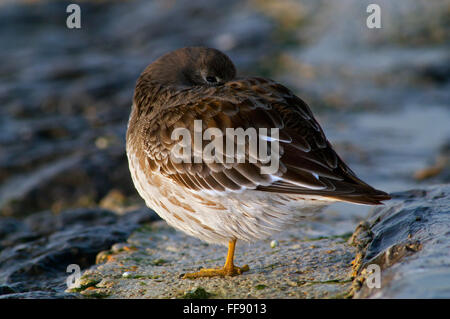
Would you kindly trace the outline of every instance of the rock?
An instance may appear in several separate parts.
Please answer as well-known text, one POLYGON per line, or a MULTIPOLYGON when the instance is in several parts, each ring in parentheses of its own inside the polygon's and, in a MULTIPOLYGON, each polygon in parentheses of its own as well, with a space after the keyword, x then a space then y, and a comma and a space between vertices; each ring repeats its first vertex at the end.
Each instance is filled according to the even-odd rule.
POLYGON ((94 263, 97 254, 101 251, 110 248, 113 244, 126 240, 132 231, 141 224, 150 222, 158 218, 153 212, 147 209, 143 209, 119 216, 113 212, 102 209, 77 209, 54 215, 50 212, 45 212, 33 215, 20 222, 13 219, 0 220, 0 229, 11 229, 8 233, 1 238, 0 245, 3 248, 0 253, 0 298, 48 298, 73 297, 77 295, 63 292, 66 288, 66 278, 70 275, 66 271, 68 265, 77 264, 81 269, 85 269, 94 263))
MULTIPOLYGON (((358 252, 362 257, 355 266, 360 276, 356 280, 362 284, 355 294, 355 298, 450 298, 450 185, 444 185, 396 193, 392 194, 393 200, 387 203, 385 207, 381 207, 374 210, 369 219, 368 230, 371 234, 371 240, 353 240, 360 243, 358 252), (381 288, 370 288, 364 282, 369 274, 363 272, 367 267, 374 264, 381 268, 381 288)), ((360 232, 362 238, 366 237, 367 232, 360 232)))
MULTIPOLYGON (((361 298, 448 298, 450 294, 450 255, 446 253, 450 247, 450 184, 394 193, 393 199, 384 206, 373 209, 367 220, 360 223, 351 237, 341 235, 309 237, 311 233, 317 233, 318 222, 304 221, 287 229, 272 238, 248 245, 237 242, 236 265, 249 264, 251 270, 239 276, 228 278, 203 278, 192 280, 181 278, 184 273, 195 271, 203 267, 210 268, 221 266, 225 259, 226 248, 207 244, 176 231, 162 221, 137 229, 128 239, 126 244, 114 245, 111 249, 100 254, 108 258, 97 258, 98 262, 81 277, 96 284, 80 291, 83 296, 110 298, 196 298, 197 292, 206 298, 344 298, 348 297, 361 298), (369 288, 371 271, 379 266, 381 273, 380 288, 369 288), (280 245, 269 245, 275 241, 280 245)), ((322 222, 327 223, 328 216, 324 216, 322 222)))
POLYGON ((277 246, 279 245, 278 241, 274 240, 273 239, 270 243, 270 247, 273 248, 279 247, 277 246))
POLYGON ((26 216, 38 211, 51 209, 55 212, 70 208, 92 206, 103 198, 109 191, 113 189, 112 185, 116 185, 122 192, 129 195, 134 193, 134 189, 126 163, 126 156, 122 147, 113 147, 106 150, 84 150, 82 154, 77 154, 37 167, 34 172, 24 176, 18 176, 7 181, 0 188, 0 215, 7 216, 26 216))
POLYGON ((96 284, 80 291, 83 296, 110 298, 200 298, 275 298, 343 298, 351 288, 350 263, 356 250, 347 244, 345 238, 337 236, 311 238, 307 234, 305 222, 295 225, 271 239, 264 240, 250 245, 238 242, 235 259, 237 265, 249 264, 250 270, 239 276, 223 278, 180 279, 184 273, 195 271, 202 267, 220 267, 224 262, 227 251, 226 247, 210 245, 176 231, 162 221, 137 229, 127 240, 128 247, 121 245, 115 245, 109 250, 98 255, 97 264, 83 274, 82 279, 96 284), (275 239, 280 245, 272 248, 269 243, 275 239))

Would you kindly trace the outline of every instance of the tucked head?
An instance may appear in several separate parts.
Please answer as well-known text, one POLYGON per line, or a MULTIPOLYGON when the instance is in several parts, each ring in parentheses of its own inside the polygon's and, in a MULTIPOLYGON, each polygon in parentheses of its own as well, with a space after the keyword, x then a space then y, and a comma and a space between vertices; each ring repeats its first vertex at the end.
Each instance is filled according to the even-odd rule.
POLYGON ((203 85, 210 86, 217 86, 234 79, 236 75, 236 70, 232 61, 223 53, 213 48, 195 47, 186 47, 168 53, 159 58, 147 67, 140 77, 148 81, 155 81, 162 85, 166 85, 184 87, 203 85))

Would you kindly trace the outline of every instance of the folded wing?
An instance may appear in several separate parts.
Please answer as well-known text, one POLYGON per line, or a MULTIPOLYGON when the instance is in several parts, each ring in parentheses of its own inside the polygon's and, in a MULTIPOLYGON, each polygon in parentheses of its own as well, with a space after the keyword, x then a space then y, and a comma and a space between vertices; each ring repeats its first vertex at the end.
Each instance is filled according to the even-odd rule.
POLYGON ((389 195, 373 188, 359 179, 340 158, 333 149, 306 103, 296 96, 290 90, 275 82, 260 78, 248 78, 227 83, 217 87, 198 87, 194 89, 165 94, 165 108, 147 119, 144 113, 139 120, 147 122, 143 148, 147 157, 148 165, 152 171, 161 173, 176 183, 194 191, 222 194, 252 190, 292 194, 322 196, 333 199, 365 204, 380 204, 380 201, 390 199, 389 195), (270 150, 273 143, 279 146, 273 148, 279 155, 279 164, 276 170, 267 175, 260 169, 268 165, 251 146, 249 139, 245 139, 243 144, 239 144, 238 140, 227 137, 227 129, 255 130, 257 143, 267 143, 270 150), (188 160, 182 160, 174 150, 180 140, 172 139, 174 130, 182 128, 189 133, 192 152, 188 160), (205 146, 216 139, 221 139, 223 147, 215 147, 212 153, 216 160, 198 159, 203 153, 205 146), (223 134, 209 134, 212 140, 203 140, 200 148, 194 139, 208 131, 223 134), (243 158, 238 158, 238 144, 243 146, 243 158), (271 129, 276 129, 279 135, 271 134, 271 129))

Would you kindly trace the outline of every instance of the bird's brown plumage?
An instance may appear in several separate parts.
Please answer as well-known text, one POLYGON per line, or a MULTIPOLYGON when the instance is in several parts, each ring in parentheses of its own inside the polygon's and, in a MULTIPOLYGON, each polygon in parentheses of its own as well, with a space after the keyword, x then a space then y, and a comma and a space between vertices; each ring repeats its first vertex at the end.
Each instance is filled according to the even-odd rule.
POLYGON ((306 103, 285 87, 271 80, 256 77, 236 78, 236 70, 229 57, 214 49, 194 47, 180 49, 163 56, 148 66, 137 81, 127 132, 127 154, 132 178, 137 190, 147 204, 172 226, 200 239, 211 243, 230 244, 224 268, 202 270, 196 273, 186 274, 184 278, 236 275, 248 270, 248 266, 237 267, 232 264, 236 240, 249 242, 264 238, 283 229, 298 219, 313 214, 332 201, 336 200, 367 204, 380 204, 382 200, 390 199, 389 195, 370 186, 358 178, 334 151, 306 103), (269 142, 271 155, 278 154, 274 172, 263 172, 264 160, 251 144, 256 140, 259 149, 262 141, 269 142), (182 162, 174 150, 180 142, 172 135, 179 127, 190 133, 187 141, 194 149, 182 162), (209 143, 203 147, 204 134, 215 130, 214 141, 221 141, 225 148, 214 148, 215 154, 222 161, 210 161, 202 156, 195 158, 199 154, 203 154, 209 143), (248 139, 241 140, 243 160, 237 158, 239 141, 226 134, 228 129, 254 130, 248 139), (202 141, 199 147, 195 141, 199 133, 202 141))
MULTIPOLYGON (((156 75, 161 76, 151 65, 141 76, 137 83, 134 99, 135 108, 132 113, 127 134, 127 138, 130 143, 138 143, 152 173, 159 173, 189 190, 206 190, 220 192, 235 192, 248 189, 264 192, 320 196, 345 201, 366 204, 378 204, 382 201, 391 198, 386 193, 375 189, 359 179, 334 151, 307 104, 285 87, 271 80, 255 77, 251 78, 231 79, 216 86, 204 85, 190 85, 177 78, 170 78, 165 81, 159 81, 156 75), (170 153, 177 141, 171 140, 171 134, 176 127, 188 128, 194 137, 194 120, 202 120, 204 132, 209 127, 219 128, 225 133, 225 128, 268 128, 278 128, 280 136, 280 166, 275 179, 260 172, 261 162, 249 163, 249 153, 247 150, 245 163, 207 163, 203 161, 199 163, 176 163, 170 158, 170 153)), ((228 72, 228 76, 234 77, 234 69, 228 72)), ((168 67, 170 75, 175 72, 168 67)), ((184 55, 178 52, 178 57, 184 55)))

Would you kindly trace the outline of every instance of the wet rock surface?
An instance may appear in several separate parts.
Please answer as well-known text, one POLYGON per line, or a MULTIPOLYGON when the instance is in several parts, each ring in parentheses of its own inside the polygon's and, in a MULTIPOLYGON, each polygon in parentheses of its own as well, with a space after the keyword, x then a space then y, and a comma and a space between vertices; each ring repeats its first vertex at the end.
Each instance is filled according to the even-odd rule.
POLYGON ((35 214, 22 220, 10 218, 0 220, 0 282, 0 298, 73 298, 77 295, 64 293, 66 287, 66 278, 72 273, 67 273, 67 266, 71 264, 77 264, 82 270, 94 264, 96 256, 101 250, 108 249, 115 243, 125 241, 134 229, 138 228, 140 224, 150 222, 158 217, 153 212, 147 209, 134 211, 121 216, 111 211, 99 209, 80 209, 65 211, 57 215, 47 211, 35 214))
POLYGON ((357 283, 362 285, 355 295, 356 298, 450 298, 450 187, 446 185, 395 193, 392 201, 385 207, 375 209, 369 216, 365 232, 355 233, 352 243, 359 247, 358 254, 361 258, 355 266, 360 274, 371 264, 380 265, 381 273, 380 288, 371 288, 363 282, 368 273, 356 279, 357 283))
POLYGON ((217 268, 223 265, 227 251, 226 247, 206 244, 196 239, 175 231, 163 221, 139 229, 130 236, 125 245, 114 245, 111 250, 100 253, 97 257, 98 265, 85 272, 81 280, 82 289, 77 289, 83 296, 90 297, 117 298, 194 298, 197 291, 205 292, 203 298, 343 298, 351 287, 350 264, 355 252, 354 248, 345 243, 349 234, 326 237, 320 236, 310 237, 306 234, 311 233, 305 224, 294 225, 278 236, 252 244, 237 243, 235 264, 241 266, 248 263, 250 270, 239 276, 190 279, 182 279, 183 273, 196 271, 202 268, 217 268), (277 242, 271 245, 272 240, 277 242))
MULTIPOLYGON (((242 246, 238 252, 238 263, 250 263, 251 271, 242 278, 180 281, 177 276, 201 266, 218 266, 223 263, 226 248, 208 246, 166 228, 163 223, 139 227, 156 216, 126 213, 144 206, 135 192, 124 152, 126 125, 136 78, 148 63, 163 53, 183 46, 202 45, 226 51, 242 75, 267 76, 286 84, 310 104, 327 136, 341 156, 362 179, 390 193, 449 182, 450 111, 449 111, 448 1, 406 0, 404 4, 381 0, 383 28, 376 30, 365 29, 366 7, 372 1, 81 1, 82 29, 66 29, 66 7, 71 1, 8 1, 0 3, 0 293, 3 298, 126 297, 176 298, 195 295, 195 289, 202 286, 211 298, 230 296, 284 298, 341 297, 353 290, 356 297, 372 297, 374 293, 357 288, 356 282, 363 282, 362 274, 348 263, 356 256, 355 267, 386 250, 384 237, 400 244, 394 255, 406 254, 392 269, 401 265, 403 260, 421 255, 424 262, 446 265, 446 260, 433 255, 422 255, 430 244, 417 234, 421 251, 408 255, 415 243, 404 244, 403 218, 425 212, 434 202, 445 203, 445 198, 429 200, 422 192, 405 193, 412 198, 397 198, 393 203, 417 204, 418 209, 394 213, 403 206, 385 206, 399 223, 382 222, 359 227, 353 237, 361 239, 355 247, 344 242, 360 222, 367 219, 368 207, 338 204, 330 206, 324 213, 268 240, 251 246, 242 246), (84 274, 87 278, 79 292, 64 292, 67 263, 79 263, 83 271, 97 260, 98 265, 84 274), (349 282, 353 274, 362 281, 349 282), (280 244, 269 247, 274 238, 280 244)), ((444 282, 436 270, 429 282, 444 282)), ((415 221, 410 227, 429 227, 415 221)), ((384 297, 404 294, 386 291, 384 297)), ((442 232, 450 226, 442 218, 442 232)), ((436 231, 436 243, 443 233, 436 231)), ((439 296, 438 290, 428 296, 439 296)))
POLYGON ((97 256, 97 265, 86 271, 81 280, 82 288, 74 290, 87 297, 118 298, 253 298, 450 298, 449 268, 450 255, 446 253, 449 249, 450 199, 450 185, 393 193, 394 199, 384 207, 374 209, 367 220, 360 223, 355 232, 326 237, 326 224, 331 225, 330 214, 324 214, 315 222, 305 222, 295 225, 272 238, 251 245, 241 244, 236 250, 236 265, 249 264, 251 270, 233 278, 217 278, 181 279, 183 273, 196 271, 201 268, 214 268, 222 266, 227 248, 206 244, 175 231, 162 221, 140 228, 129 237, 126 243, 115 245, 97 256), (380 288, 370 288, 365 279, 371 274, 366 271, 369 265, 379 265, 381 272, 380 288))

